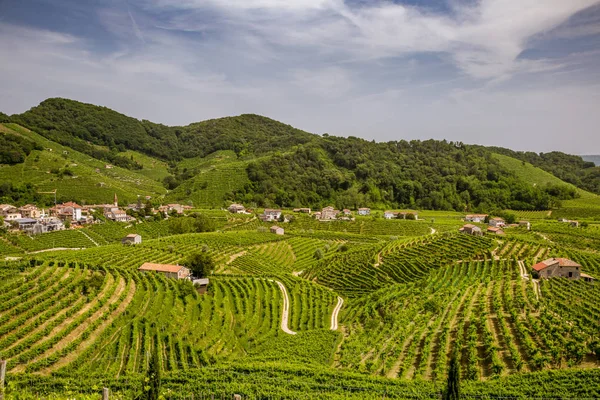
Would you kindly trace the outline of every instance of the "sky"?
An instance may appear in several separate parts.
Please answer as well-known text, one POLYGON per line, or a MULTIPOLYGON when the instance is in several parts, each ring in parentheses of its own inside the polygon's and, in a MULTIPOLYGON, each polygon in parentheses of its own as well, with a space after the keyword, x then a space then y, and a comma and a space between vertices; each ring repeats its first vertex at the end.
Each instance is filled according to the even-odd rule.
POLYGON ((208 119, 247 113, 261 114, 313 133, 360 137, 379 141, 435 138, 539 152, 556 150, 576 154, 600 154, 600 0, 0 0, 0 111, 10 114, 23 112, 50 97, 62 97, 105 106, 134 117, 171 125, 183 125, 208 119))

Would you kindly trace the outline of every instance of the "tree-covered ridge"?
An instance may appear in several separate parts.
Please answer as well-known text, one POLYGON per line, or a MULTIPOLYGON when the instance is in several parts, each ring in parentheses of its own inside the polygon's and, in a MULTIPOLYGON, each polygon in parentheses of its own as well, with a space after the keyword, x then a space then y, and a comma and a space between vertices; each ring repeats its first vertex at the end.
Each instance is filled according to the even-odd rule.
POLYGON ((61 144, 67 144, 78 150, 97 157, 99 150, 92 145, 104 146, 116 151, 135 150, 165 160, 179 160, 198 156, 204 157, 218 150, 234 150, 238 155, 261 154, 275 150, 283 150, 295 145, 305 143, 315 136, 262 116, 252 115, 244 115, 200 122, 183 127, 171 127, 129 117, 107 108, 60 98, 47 99, 39 105, 20 115, 14 116, 13 120, 61 144))
MULTIPOLYGON (((570 183, 600 193, 600 170, 578 157, 557 153, 542 154, 513 152, 505 149, 465 145, 459 142, 404 140, 378 143, 353 137, 346 138, 311 134, 262 116, 246 115, 209 120, 182 127, 172 127, 135 119, 106 108, 59 98, 47 100, 23 114, 10 117, 11 121, 25 126, 47 138, 93 157, 130 170, 141 169, 142 165, 122 151, 128 150, 169 161, 171 176, 162 177, 161 181, 168 190, 178 190, 177 197, 196 198, 195 193, 208 190, 220 194, 210 204, 214 206, 223 201, 237 200, 265 206, 321 206, 331 203, 339 207, 398 207, 470 211, 511 208, 524 210, 547 209, 562 200, 576 197, 575 191, 555 186, 533 185, 493 157, 493 153, 512 154, 558 176, 565 176, 570 183), (195 179, 207 172, 215 171, 216 163, 206 161, 207 157, 221 151, 230 151, 238 165, 235 169, 237 183, 224 188, 210 187, 206 180, 195 179)), ((225 177, 234 174, 220 161, 220 170, 225 177)))
POLYGON ((558 190, 554 187, 535 187, 519 179, 504 167, 484 148, 443 141, 405 141, 377 143, 355 138, 325 137, 320 142, 300 147, 293 152, 275 155, 249 164, 247 171, 251 183, 235 193, 238 200, 269 206, 297 207, 303 205, 316 207, 331 203, 341 208, 356 208, 360 206, 458 210, 487 210, 495 208, 524 209, 547 209, 560 198, 571 198, 576 193, 558 190))
POLYGON ((571 155, 556 151, 547 153, 542 153, 515 151, 508 149, 496 147, 490 147, 489 149, 495 152, 509 156, 529 163, 551 173, 562 180, 578 187, 594 193, 600 194, 600 167, 595 165, 594 161, 586 161, 581 156, 571 155))

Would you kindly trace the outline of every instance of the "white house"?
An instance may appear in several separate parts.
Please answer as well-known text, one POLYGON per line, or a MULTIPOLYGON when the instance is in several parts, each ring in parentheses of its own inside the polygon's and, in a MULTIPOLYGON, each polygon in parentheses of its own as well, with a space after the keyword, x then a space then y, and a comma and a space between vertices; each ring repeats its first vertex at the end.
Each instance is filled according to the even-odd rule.
POLYGON ((499 217, 489 218, 489 226, 494 227, 504 227, 505 225, 505 220, 499 217))
POLYGON ((364 216, 369 215, 370 215, 370 208, 359 208, 358 211, 358 215, 364 216))
POLYGON ((262 221, 268 222, 277 221, 281 217, 282 211, 278 209, 265 209, 263 213, 260 217, 262 221))
POLYGON ((122 244, 138 244, 142 243, 142 239, 141 235, 137 234, 129 234, 124 238, 122 240, 122 244))
POLYGON ((466 215, 465 220, 465 221, 481 223, 482 222, 484 222, 485 218, 489 215, 485 214, 473 214, 469 215, 466 215))

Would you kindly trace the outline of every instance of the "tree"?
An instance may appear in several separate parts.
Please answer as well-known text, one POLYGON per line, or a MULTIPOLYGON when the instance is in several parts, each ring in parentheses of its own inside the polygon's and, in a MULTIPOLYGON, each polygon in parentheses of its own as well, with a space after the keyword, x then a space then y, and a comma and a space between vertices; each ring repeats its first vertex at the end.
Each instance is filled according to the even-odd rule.
POLYGON ((152 204, 149 199, 147 201, 144 208, 145 214, 147 216, 153 215, 152 214, 152 208, 153 210, 152 204))
POLYGON ((68 218, 67 218, 64 223, 64 227, 67 229, 69 229, 71 226, 71 220, 68 218))
POLYGON ((198 253, 194 253, 189 256, 184 263, 185 266, 189 268, 192 272, 194 276, 202 278, 210 274, 214 270, 215 266, 214 261, 211 256, 208 252, 200 252, 198 253))
POLYGON ((459 389, 460 383, 460 368, 458 358, 458 352, 455 348, 452 353, 449 365, 447 386, 444 393, 443 398, 445 400, 458 400, 460 393, 459 389))

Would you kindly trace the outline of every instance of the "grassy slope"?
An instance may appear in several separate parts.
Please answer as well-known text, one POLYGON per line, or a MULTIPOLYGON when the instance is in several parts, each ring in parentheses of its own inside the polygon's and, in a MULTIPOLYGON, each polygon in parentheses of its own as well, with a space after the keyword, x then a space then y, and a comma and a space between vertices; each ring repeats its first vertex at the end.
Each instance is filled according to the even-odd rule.
POLYGON ((542 185, 552 184, 565 185, 576 188, 581 197, 574 200, 563 201, 561 209, 557 212, 553 212, 552 216, 564 216, 569 218, 586 217, 591 217, 600 215, 600 196, 594 194, 578 188, 561 180, 553 175, 539 168, 532 165, 510 157, 498 154, 493 154, 504 167, 514 172, 520 178, 535 185, 542 185))
POLYGON ((156 196, 163 195, 166 191, 160 183, 140 173, 116 167, 109 169, 105 169, 105 163, 46 139, 40 135, 14 124, 0 124, 0 130, 20 135, 34 140, 43 146, 45 150, 39 151, 35 150, 29 155, 24 163, 11 166, 4 165, 0 167, 0 180, 11 182, 15 184, 33 183, 39 191, 49 191, 58 188, 58 197, 89 203, 102 203, 112 201, 113 194, 117 193, 121 201, 134 201, 138 194, 156 196), (62 178, 48 172, 52 169, 60 169, 66 167, 75 175, 62 178))

